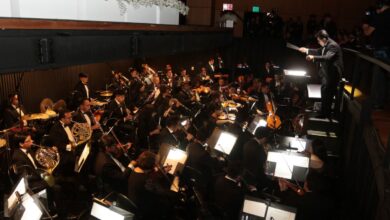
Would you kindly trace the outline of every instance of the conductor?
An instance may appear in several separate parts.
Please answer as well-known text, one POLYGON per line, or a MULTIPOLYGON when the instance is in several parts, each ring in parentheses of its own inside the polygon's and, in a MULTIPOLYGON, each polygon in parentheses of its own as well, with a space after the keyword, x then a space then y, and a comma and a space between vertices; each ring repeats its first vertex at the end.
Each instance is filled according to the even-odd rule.
POLYGON ((306 60, 320 63, 319 64, 319 71, 318 73, 321 78, 321 112, 318 118, 329 118, 331 115, 331 107, 333 98, 337 92, 337 86, 343 71, 343 66, 342 51, 339 45, 333 40, 329 37, 328 33, 324 30, 320 30, 316 35, 317 41, 322 47, 318 49, 299 48, 299 51, 307 54, 306 60))

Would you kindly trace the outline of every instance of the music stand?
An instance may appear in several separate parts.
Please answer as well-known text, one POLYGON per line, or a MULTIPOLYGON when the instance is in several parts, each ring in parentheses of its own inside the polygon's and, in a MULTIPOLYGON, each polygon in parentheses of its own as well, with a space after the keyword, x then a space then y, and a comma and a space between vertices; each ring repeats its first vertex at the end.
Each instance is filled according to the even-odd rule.
POLYGON ((89 141, 84 147, 84 148, 80 156, 77 158, 74 171, 78 173, 80 173, 80 172, 86 161, 90 153, 91 149, 91 146, 89 141))
POLYGON ((222 153, 229 156, 237 140, 237 136, 229 132, 224 131, 218 128, 215 128, 212 134, 208 140, 207 142, 208 146, 217 151, 222 153))
POLYGON ((182 172, 183 169, 188 156, 186 152, 180 149, 170 146, 161 146, 159 153, 160 159, 160 164, 163 166, 171 165, 172 167, 169 172, 170 174, 174 175, 174 174, 182 172))
POLYGON ((14 187, 11 194, 7 197, 5 194, 4 199, 4 217, 11 217, 14 213, 18 204, 18 203, 22 202, 22 195, 26 194, 27 190, 27 183, 28 185, 26 178, 22 177, 19 181, 14 187))
POLYGON ((310 158, 304 154, 286 151, 275 150, 277 151, 269 151, 268 154, 266 164, 266 174, 272 176, 297 181, 304 182, 309 171, 310 158))
POLYGON ((257 128, 262 127, 266 127, 267 125, 267 121, 262 117, 258 115, 255 116, 255 117, 249 125, 247 129, 247 131, 253 135, 254 135, 257 129, 257 128))
POLYGON ((295 208, 279 204, 253 197, 246 196, 244 202, 242 210, 240 215, 240 219, 251 220, 278 220, 280 219, 285 220, 294 220, 296 215, 296 210, 295 208))
POLYGON ((93 204, 90 215, 91 215, 92 219, 102 219, 119 220, 130 220, 134 219, 134 214, 128 211, 114 205, 109 205, 111 204, 115 204, 115 202, 106 202, 105 199, 100 200, 96 198, 93 199, 93 204))

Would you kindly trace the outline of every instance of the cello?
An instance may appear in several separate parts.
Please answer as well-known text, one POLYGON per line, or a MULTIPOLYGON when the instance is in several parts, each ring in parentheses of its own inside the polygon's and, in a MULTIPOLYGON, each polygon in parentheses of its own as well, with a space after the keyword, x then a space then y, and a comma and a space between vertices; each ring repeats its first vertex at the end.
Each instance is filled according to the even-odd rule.
POLYGON ((274 130, 277 129, 279 129, 282 123, 280 118, 279 116, 275 114, 273 105, 271 101, 269 101, 266 103, 266 107, 268 112, 267 120, 266 118, 267 123, 267 127, 274 130))

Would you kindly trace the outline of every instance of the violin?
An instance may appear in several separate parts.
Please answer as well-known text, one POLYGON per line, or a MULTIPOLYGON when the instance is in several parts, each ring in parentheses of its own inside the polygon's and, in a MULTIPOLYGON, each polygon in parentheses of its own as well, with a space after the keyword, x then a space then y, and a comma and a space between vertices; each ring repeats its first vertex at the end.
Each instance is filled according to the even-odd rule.
POLYGON ((300 196, 303 196, 306 192, 307 191, 298 185, 292 183, 284 179, 279 179, 279 186, 280 186, 282 191, 287 189, 288 188, 289 188, 295 192, 300 196))
POLYGON ((201 85, 200 87, 199 87, 192 90, 199 94, 208 94, 210 91, 210 87, 206 87, 201 85))

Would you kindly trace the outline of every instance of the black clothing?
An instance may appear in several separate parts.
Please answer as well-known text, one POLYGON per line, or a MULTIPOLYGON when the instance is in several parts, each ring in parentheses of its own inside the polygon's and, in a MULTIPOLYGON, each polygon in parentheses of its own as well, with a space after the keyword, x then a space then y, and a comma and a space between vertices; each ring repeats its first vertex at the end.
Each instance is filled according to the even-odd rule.
POLYGON ((88 94, 84 84, 80 81, 75 85, 74 89, 73 98, 73 105, 75 106, 79 106, 84 98, 91 98, 91 94, 93 94, 87 84, 86 86, 88 87, 88 94))
POLYGON ((174 134, 169 131, 168 128, 163 128, 160 133, 159 136, 159 146, 163 145, 161 144, 166 144, 172 146, 179 146, 179 137, 178 137, 174 134))
MULTIPOLYGON (((127 180, 132 170, 126 166, 128 164, 122 164, 126 170, 122 171, 121 169, 115 162, 109 154, 101 152, 99 152, 96 159, 95 166, 95 174, 100 177, 107 191, 113 190, 122 193, 126 193, 127 189, 127 180)), ((119 159, 116 160, 120 161, 119 159)))
MULTIPOLYGON (((374 26, 375 27, 375 31, 373 33, 371 41, 371 45, 375 48, 377 49, 384 48, 388 48, 389 50, 390 44, 390 8, 375 16, 373 27, 374 26)), ((390 54, 387 55, 390 56, 390 54)))
POLYGON ((337 88, 339 81, 342 76, 343 68, 343 58, 342 51, 339 45, 333 40, 329 39, 325 47, 318 49, 309 49, 309 55, 314 55, 314 61, 318 62, 320 67, 318 75, 321 77, 321 94, 322 106, 321 113, 325 116, 330 116, 331 110, 331 106, 333 98, 337 92, 337 88))
POLYGON ((75 159, 75 155, 73 151, 67 151, 66 146, 71 143, 70 142, 69 140, 66 132, 60 121, 57 121, 52 127, 50 130, 49 135, 50 140, 54 147, 55 146, 56 146, 59 152, 60 156, 60 163, 56 169, 56 173, 68 175, 72 175, 73 173, 76 157, 75 159))
POLYGON ((235 182, 226 178, 225 176, 220 176, 216 181, 214 188, 214 195, 215 203, 220 209, 223 213, 224 219, 230 219, 234 220, 238 219, 240 211, 242 207, 244 199, 244 193, 242 188, 235 182))
POLYGON ((256 141, 255 139, 251 139, 246 143, 244 144, 243 151, 243 157, 242 159, 245 170, 245 173, 247 178, 250 182, 250 184, 256 185, 259 183, 264 183, 265 175, 264 170, 264 166, 266 159, 266 153, 263 146, 256 141))
MULTIPOLYGON (((14 126, 19 122, 20 116, 20 115, 13 106, 12 107, 11 105, 4 109, 3 117, 5 128, 9 128, 14 126)), ((23 108, 22 111, 24 112, 23 108)))

